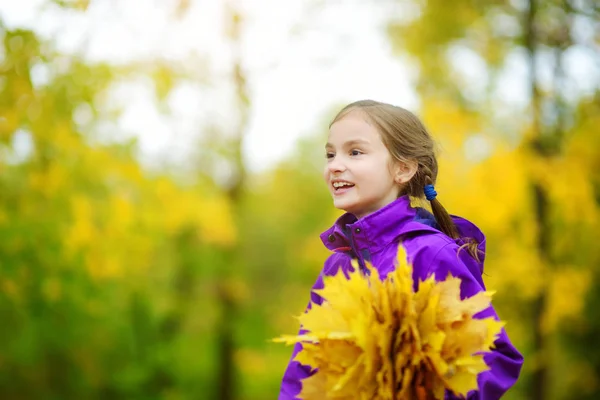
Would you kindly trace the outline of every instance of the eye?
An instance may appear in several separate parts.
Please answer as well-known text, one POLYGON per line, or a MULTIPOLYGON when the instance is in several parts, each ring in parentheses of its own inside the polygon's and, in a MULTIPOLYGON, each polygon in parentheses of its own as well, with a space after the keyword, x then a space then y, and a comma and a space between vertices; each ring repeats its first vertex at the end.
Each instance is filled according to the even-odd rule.
POLYGON ((335 157, 335 153, 331 152, 326 152, 326 157, 327 159, 331 159, 335 157))
POLYGON ((363 152, 359 150, 355 149, 354 149, 350 151, 350 155, 353 156, 357 156, 363 154, 363 152))

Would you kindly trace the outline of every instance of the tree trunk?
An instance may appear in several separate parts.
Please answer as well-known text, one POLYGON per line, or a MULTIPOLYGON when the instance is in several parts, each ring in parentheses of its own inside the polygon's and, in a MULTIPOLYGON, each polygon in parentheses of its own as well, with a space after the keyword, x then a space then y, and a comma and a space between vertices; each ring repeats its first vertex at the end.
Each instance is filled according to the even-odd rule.
MULTIPOLYGON (((543 280, 540 292, 533 303, 533 344, 536 363, 532 378, 532 385, 530 399, 535 400, 546 400, 548 355, 546 337, 543 327, 543 322, 547 304, 548 289, 547 280, 547 256, 548 252, 547 197, 545 190, 540 183, 533 181, 532 188, 534 201, 533 205, 538 229, 537 251, 540 257, 543 270, 542 275, 543 280)), ((535 156, 544 157, 541 141, 542 132, 541 109, 541 96, 537 81, 538 75, 536 58, 538 41, 536 26, 537 0, 529 0, 527 12, 524 21, 525 43, 528 54, 532 120, 532 137, 529 143, 535 156)))
POLYGON ((541 263, 543 267, 542 276, 543 281, 540 292, 533 303, 534 326, 533 327, 533 341, 536 366, 532 376, 532 389, 531 400, 547 400, 547 385, 549 358, 549 353, 547 347, 546 333, 544 330, 544 317, 547 311, 548 291, 548 281, 547 276, 549 272, 548 248, 548 244, 547 209, 548 201, 546 192, 540 183, 533 183, 534 203, 538 232, 537 250, 541 259, 541 263))
MULTIPOLYGON (((229 14, 227 18, 231 28, 230 35, 234 59, 232 78, 235 86, 238 116, 239 116, 238 125, 229 147, 233 151, 229 161, 232 167, 232 178, 227 189, 227 194, 235 216, 239 215, 241 196, 245 185, 246 175, 246 170, 243 158, 243 143, 248 120, 249 108, 249 101, 247 93, 247 87, 241 57, 241 16, 232 6, 226 6, 229 14)), ((217 299, 220 305, 221 317, 217 330, 218 340, 217 338, 220 366, 217 379, 219 400, 231 400, 235 398, 235 363, 234 357, 235 347, 233 322, 237 314, 238 307, 233 295, 227 284, 230 275, 226 272, 221 278, 219 286, 217 299)), ((240 267, 240 245, 236 244, 228 250, 225 258, 233 268, 240 267)))
MULTIPOLYGON (((564 86, 563 52, 570 46, 571 16, 572 10, 563 5, 562 24, 558 27, 550 28, 537 25, 538 3, 534 0, 529 0, 529 5, 525 20, 525 42, 529 59, 531 103, 532 107, 532 136, 528 144, 531 151, 536 159, 544 161, 544 164, 562 152, 566 117, 568 112, 561 90, 564 86), (554 91, 543 95, 538 86, 538 71, 536 58, 538 47, 542 43, 553 48, 556 59, 552 84, 554 91), (543 100, 553 107, 553 113, 556 118, 551 127, 543 123, 541 105, 543 100)), ((531 400, 546 400, 550 393, 549 368, 551 364, 547 329, 545 325, 549 296, 550 276, 556 264, 552 256, 552 243, 550 217, 551 203, 547 188, 534 176, 532 183, 533 205, 538 234, 536 247, 543 270, 541 276, 542 281, 540 293, 533 303, 533 344, 536 363, 532 378, 531 400)))

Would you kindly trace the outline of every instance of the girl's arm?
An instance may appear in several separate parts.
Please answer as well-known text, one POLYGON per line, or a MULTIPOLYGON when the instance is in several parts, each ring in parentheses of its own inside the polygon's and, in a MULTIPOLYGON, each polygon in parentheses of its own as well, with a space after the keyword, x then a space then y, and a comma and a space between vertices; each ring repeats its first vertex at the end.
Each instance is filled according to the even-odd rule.
MULTIPOLYGON (((295 346, 289 363, 284 374, 280 391, 279 400, 296 400, 301 391, 302 385, 301 381, 314 373, 309 366, 303 365, 293 359, 302 348, 302 344, 298 343, 295 346)), ((313 303, 321 305, 323 301, 322 297, 315 293, 315 291, 324 287, 323 274, 335 274, 338 268, 348 263, 349 257, 337 253, 331 255, 326 261, 322 272, 313 286, 311 292, 311 299, 305 311, 309 311, 313 303)), ((299 334, 307 332, 301 328, 299 334)))
MULTIPOLYGON (((415 258, 415 270, 429 272, 415 278, 424 279, 429 273, 435 273, 436 279, 441 280, 445 279, 449 273, 462 280, 461 293, 462 298, 470 297, 479 292, 485 290, 478 264, 469 255, 466 250, 460 251, 457 256, 457 246, 452 243, 448 244, 444 243, 441 248, 437 246, 438 251, 430 248, 420 252, 415 258), (429 268, 417 268, 418 264, 429 265, 429 268)), ((480 374, 478 378, 479 390, 469 393, 468 400, 492 400, 499 399, 517 380, 524 359, 511 343, 503 329, 500 336, 496 341, 494 351, 485 355, 484 359, 491 369, 480 374)), ((279 400, 295 400, 300 392, 302 387, 301 381, 314 373, 311 368, 292 360, 301 349, 301 344, 296 344, 283 378, 279 400)), ((322 274, 331 275, 337 273, 338 268, 344 266, 348 268, 350 264, 349 257, 338 257, 334 254, 326 261, 324 270, 317 280, 311 292, 311 301, 307 306, 308 311, 313 303, 322 304, 323 299, 313 290, 324 288, 322 274)), ((477 315, 480 319, 492 316, 498 318, 493 308, 490 307, 477 315)), ((447 393, 446 399, 453 400, 459 398, 447 393)), ((301 328, 300 333, 305 333, 301 328)))
MULTIPOLYGON (((301 380, 307 378, 312 375, 311 368, 292 360, 302 348, 300 343, 297 343, 294 347, 293 353, 284 375, 280 391, 279 400, 295 400, 297 395, 301 392, 302 385, 301 380)), ((301 328, 300 333, 301 335, 303 333, 301 328)))
MULTIPOLYGON (((470 392, 467 400, 497 400, 511 387, 517 382, 523 362, 523 357, 511 343, 503 328, 500 336, 495 342, 495 349, 484 355, 484 359, 490 369, 478 375, 478 391, 470 392)), ((478 264, 465 249, 458 251, 454 242, 443 246, 432 259, 427 275, 434 273, 437 280, 445 280, 449 273, 461 279, 461 298, 470 297, 479 292, 485 290, 478 264)), ((491 316, 498 320, 495 310, 491 307, 479 313, 476 317, 482 319, 491 316)), ((448 392, 445 399, 459 399, 448 392)))

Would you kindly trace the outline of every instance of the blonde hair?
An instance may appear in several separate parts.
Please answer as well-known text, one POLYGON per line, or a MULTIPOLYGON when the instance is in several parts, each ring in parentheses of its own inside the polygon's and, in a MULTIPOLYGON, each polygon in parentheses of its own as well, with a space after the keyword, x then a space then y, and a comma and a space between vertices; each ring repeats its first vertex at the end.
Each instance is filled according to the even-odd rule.
MULTIPOLYGON (((424 189, 426 185, 435 184, 438 172, 438 164, 434 149, 434 142, 426 128, 419 118, 411 112, 403 108, 389 104, 370 100, 361 100, 345 106, 333 119, 329 127, 351 112, 357 110, 363 113, 379 132, 383 143, 394 160, 402 162, 417 162, 417 170, 412 179, 403 186, 399 195, 407 195, 420 199, 424 198, 424 189)), ((432 212, 442 232, 455 240, 461 237, 451 217, 437 198, 430 201, 432 212)), ((476 241, 465 238, 467 250, 475 259, 479 259, 476 241)))

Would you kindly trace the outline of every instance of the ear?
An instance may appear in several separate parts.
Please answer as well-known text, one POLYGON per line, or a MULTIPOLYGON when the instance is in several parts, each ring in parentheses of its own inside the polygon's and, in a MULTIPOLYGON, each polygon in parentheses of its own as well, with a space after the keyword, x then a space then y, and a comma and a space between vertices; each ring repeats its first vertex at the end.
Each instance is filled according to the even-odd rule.
POLYGON ((418 163, 413 160, 409 160, 405 161, 396 161, 394 168, 394 179, 396 183, 401 184, 405 184, 410 181, 417 171, 418 167, 418 163))

